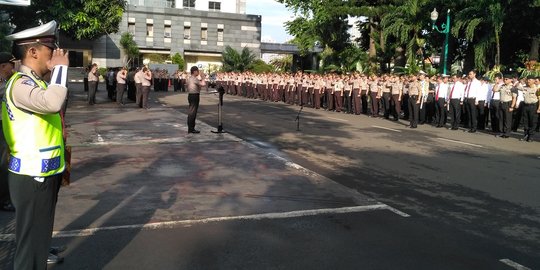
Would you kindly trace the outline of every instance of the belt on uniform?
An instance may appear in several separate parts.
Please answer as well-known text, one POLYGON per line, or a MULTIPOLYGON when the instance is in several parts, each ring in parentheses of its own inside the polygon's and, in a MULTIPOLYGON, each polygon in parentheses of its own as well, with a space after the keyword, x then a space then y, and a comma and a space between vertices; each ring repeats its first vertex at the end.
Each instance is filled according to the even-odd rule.
POLYGON ((419 96, 417 95, 410 95, 410 98, 417 98, 419 96))

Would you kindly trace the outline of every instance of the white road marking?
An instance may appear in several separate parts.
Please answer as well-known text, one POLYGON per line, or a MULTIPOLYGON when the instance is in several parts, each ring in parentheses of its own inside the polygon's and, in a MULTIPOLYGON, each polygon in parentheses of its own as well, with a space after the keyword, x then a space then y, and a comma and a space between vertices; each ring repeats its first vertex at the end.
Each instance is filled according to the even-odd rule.
MULTIPOLYGON (((329 181, 334 181, 330 179, 315 172, 308 169, 281 156, 275 153, 269 152, 266 154, 272 157, 285 163, 286 166, 289 167, 302 171, 304 173, 309 176, 315 176, 322 177, 328 180, 329 181)), ((406 213, 385 204, 378 202, 377 201, 377 205, 385 205, 385 209, 389 210, 390 211, 403 217, 410 217, 410 215, 406 213)), ((244 141, 245 144, 251 147, 258 148, 260 148, 258 146, 252 143, 244 141)))
POLYGON ((390 128, 379 126, 373 126, 371 127, 382 129, 396 132, 400 132, 400 133, 403 131, 399 130, 390 128))
POLYGON ((328 117, 326 118, 331 119, 344 122, 350 122, 348 120, 342 119, 332 117, 328 117))
MULTIPOLYGON (((355 213, 382 210, 388 210, 394 212, 394 209, 385 204, 380 203, 372 205, 335 208, 304 210, 286 212, 268 213, 236 216, 207 218, 195 220, 186 220, 174 221, 158 222, 143 224, 101 227, 78 230, 64 231, 53 231, 53 238, 80 237, 90 236, 99 232, 134 229, 144 229, 148 230, 167 229, 181 227, 186 227, 199 224, 230 221, 249 220, 283 219, 314 216, 329 214, 340 214, 355 213)), ((0 242, 5 241, 12 241, 16 238, 14 234, 0 234, 0 242)))
POLYGON ((103 143, 104 141, 104 140, 100 134, 97 134, 97 139, 99 143, 103 143))
POLYGON ((442 138, 438 138, 439 140, 455 143, 471 146, 481 148, 483 148, 483 146, 481 145, 474 144, 460 141, 448 139, 442 138))
POLYGON ((513 261, 509 259, 502 259, 499 261, 517 270, 531 270, 531 269, 513 261))

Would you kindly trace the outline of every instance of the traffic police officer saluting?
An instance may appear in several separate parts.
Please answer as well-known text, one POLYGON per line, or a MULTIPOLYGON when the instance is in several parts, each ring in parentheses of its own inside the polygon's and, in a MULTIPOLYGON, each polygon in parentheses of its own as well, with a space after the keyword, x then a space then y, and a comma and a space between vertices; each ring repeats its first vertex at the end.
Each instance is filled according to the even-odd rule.
POLYGON ((46 269, 47 259, 51 242, 56 202, 62 174, 65 166, 63 133, 60 112, 67 94, 66 82, 67 80, 68 54, 56 46, 56 22, 52 21, 44 25, 25 30, 6 37, 14 41, 14 52, 23 61, 20 70, 11 77, 7 84, 5 96, 2 105, 3 130, 10 150, 9 174, 8 179, 13 203, 16 209, 16 250, 14 262, 14 269, 46 269), (50 85, 42 78, 52 71, 50 85))

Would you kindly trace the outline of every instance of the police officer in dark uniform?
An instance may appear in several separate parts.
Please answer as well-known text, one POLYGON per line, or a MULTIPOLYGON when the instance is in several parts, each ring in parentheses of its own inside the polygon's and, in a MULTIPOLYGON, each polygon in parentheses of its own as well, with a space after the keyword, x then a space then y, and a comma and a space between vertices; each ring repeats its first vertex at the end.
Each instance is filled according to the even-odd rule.
POLYGON ((537 95, 537 90, 534 83, 534 77, 530 76, 527 79, 527 86, 520 86, 523 93, 523 99, 524 97, 523 106, 523 113, 524 133, 524 137, 520 140, 525 141, 532 142, 535 129, 538 119, 538 113, 540 113, 539 101, 539 97, 537 95))

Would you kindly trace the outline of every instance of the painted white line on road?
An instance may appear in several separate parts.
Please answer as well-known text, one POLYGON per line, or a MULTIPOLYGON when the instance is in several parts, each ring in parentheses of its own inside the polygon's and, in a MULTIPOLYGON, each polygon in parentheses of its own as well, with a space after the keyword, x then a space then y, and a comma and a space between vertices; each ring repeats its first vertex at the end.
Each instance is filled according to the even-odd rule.
POLYGON ((380 126, 376 126, 374 125, 371 127, 382 129, 396 132, 400 132, 400 133, 403 131, 399 130, 390 128, 380 126))
POLYGON ((103 137, 99 134, 97 134, 97 139, 99 143, 104 143, 104 141, 103 137))
POLYGON ((481 145, 469 143, 455 140, 448 139, 442 138, 438 138, 438 140, 440 140, 454 143, 466 145, 480 148, 483 148, 483 146, 481 145))
MULTIPOLYGON (((80 237, 90 236, 99 232, 110 231, 136 229, 144 229, 149 230, 166 229, 189 226, 201 224, 230 221, 249 220, 285 219, 303 217, 333 214, 340 214, 355 213, 382 210, 389 210, 393 212, 392 208, 385 204, 381 204, 336 208, 331 208, 307 210, 303 210, 286 212, 268 213, 236 216, 207 218, 195 220, 186 220, 174 221, 158 222, 143 224, 101 227, 78 230, 62 231, 57 231, 53 232, 53 238, 80 237)), ((16 238, 14 234, 0 234, 0 242, 5 241, 12 241, 16 238)))
POLYGON ((332 117, 328 117, 326 118, 331 119, 344 122, 350 122, 348 120, 342 119, 332 117))
POLYGON ((531 269, 513 261, 509 259, 502 259, 499 261, 517 270, 531 270, 531 269))

